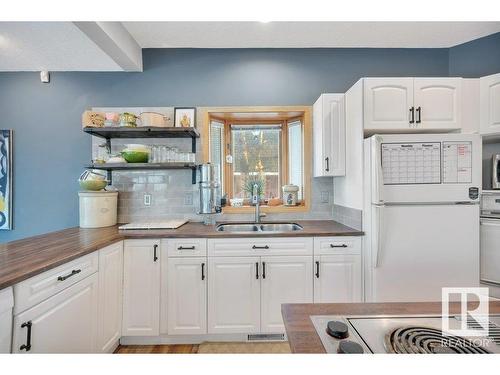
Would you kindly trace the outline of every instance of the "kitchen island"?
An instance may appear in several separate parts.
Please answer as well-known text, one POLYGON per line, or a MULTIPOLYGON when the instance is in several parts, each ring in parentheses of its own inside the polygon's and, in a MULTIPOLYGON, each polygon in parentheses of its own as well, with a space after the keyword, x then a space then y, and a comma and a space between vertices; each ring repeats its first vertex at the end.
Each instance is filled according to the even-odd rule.
MULTIPOLYGON (((421 315, 425 314, 434 315, 441 315, 441 302, 413 302, 411 303, 346 303, 324 304, 282 304, 282 314, 288 339, 292 353, 326 353, 325 349, 320 339, 310 318, 312 316, 324 315, 347 316, 386 316, 409 315, 421 315)), ((500 314, 500 301, 491 301, 489 307, 490 314, 500 314)), ((450 303, 450 314, 460 314, 460 305, 457 303, 450 303)))

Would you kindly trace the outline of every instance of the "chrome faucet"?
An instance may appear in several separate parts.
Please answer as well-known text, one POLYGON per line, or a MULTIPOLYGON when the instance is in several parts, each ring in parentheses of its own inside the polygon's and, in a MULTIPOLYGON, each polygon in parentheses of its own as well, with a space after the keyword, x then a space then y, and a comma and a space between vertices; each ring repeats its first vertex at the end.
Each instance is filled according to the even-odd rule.
POLYGON ((260 205, 259 188, 258 184, 254 184, 253 186, 252 195, 252 202, 255 206, 255 217, 254 222, 256 223, 260 223, 261 216, 265 216, 265 214, 261 215, 260 210, 260 205))

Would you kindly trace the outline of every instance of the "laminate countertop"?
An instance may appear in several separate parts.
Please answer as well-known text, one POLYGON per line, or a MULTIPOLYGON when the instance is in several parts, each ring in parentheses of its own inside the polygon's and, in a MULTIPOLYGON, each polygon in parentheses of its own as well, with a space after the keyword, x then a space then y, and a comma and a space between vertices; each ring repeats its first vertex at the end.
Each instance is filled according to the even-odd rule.
MULTIPOLYGON (((325 304, 283 304, 281 309, 287 335, 292 353, 325 353, 325 350, 309 316, 318 315, 335 315, 339 316, 362 315, 398 315, 425 314, 440 315, 442 311, 442 307, 441 302, 412 302, 410 303, 347 303, 325 304)), ((500 313, 500 301, 490 301, 489 314, 500 313)), ((450 304, 450 313, 459 315, 461 307, 459 303, 451 303, 450 304)), ((470 304, 471 310, 474 304, 470 304)))
POLYGON ((132 230, 120 231, 117 226, 93 229, 72 228, 2 244, 0 244, 0 290, 89 253, 96 251, 104 247, 125 239, 144 238, 209 238, 288 237, 299 236, 303 237, 328 236, 361 236, 362 232, 330 220, 319 220, 317 221, 293 221, 303 226, 303 230, 289 233, 247 234, 234 234, 215 231, 214 226, 207 226, 197 222, 190 222, 177 229, 169 230, 132 230))

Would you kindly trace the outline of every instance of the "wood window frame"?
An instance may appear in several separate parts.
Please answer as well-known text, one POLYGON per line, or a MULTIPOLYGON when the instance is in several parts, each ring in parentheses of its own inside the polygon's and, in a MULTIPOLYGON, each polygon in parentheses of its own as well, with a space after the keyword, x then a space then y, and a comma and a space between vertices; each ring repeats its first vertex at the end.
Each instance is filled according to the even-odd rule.
MULTIPOLYGON (((202 161, 205 163, 210 161, 210 123, 213 118, 224 123, 224 159, 227 152, 227 147, 230 134, 228 123, 248 124, 283 123, 281 138, 281 167, 282 185, 286 184, 289 178, 288 163, 288 123, 294 122, 298 119, 302 120, 303 153, 302 158, 303 188, 303 198, 300 205, 292 207, 282 206, 261 206, 261 211, 269 213, 306 212, 310 210, 311 200, 312 156, 312 106, 251 106, 247 107, 198 107, 198 118, 202 120, 201 129, 202 161), (243 120, 229 120, 223 117, 232 113, 244 113, 249 115, 243 120), (263 120, 256 116, 252 118, 252 114, 260 115, 264 113, 272 113, 277 119, 263 120), (289 116, 291 112, 295 116, 289 116)), ((232 191, 232 177, 232 165, 224 162, 225 191, 232 191)), ((223 213, 251 213, 255 210, 253 206, 235 207, 227 206, 223 208, 223 213)))

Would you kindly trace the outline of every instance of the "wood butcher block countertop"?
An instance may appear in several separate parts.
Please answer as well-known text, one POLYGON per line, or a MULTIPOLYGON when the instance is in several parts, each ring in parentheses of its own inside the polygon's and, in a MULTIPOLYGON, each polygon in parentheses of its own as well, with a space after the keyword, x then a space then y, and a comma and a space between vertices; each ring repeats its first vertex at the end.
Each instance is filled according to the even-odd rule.
MULTIPOLYGON (((411 303, 347 303, 325 304, 283 304, 281 309, 288 339, 292 353, 325 353, 325 350, 309 316, 320 315, 334 315, 341 316, 364 315, 419 315, 424 314, 441 315, 441 302, 413 302, 411 303)), ((500 313, 500 301, 491 301, 489 308, 490 314, 496 314, 500 313)), ((460 304, 451 302, 450 305, 450 313, 455 314, 460 314, 460 304)))
POLYGON ((245 237, 281 237, 304 236, 359 236, 363 233, 334 221, 323 220, 319 221, 293 221, 303 226, 304 230, 291 233, 267 234, 235 234, 220 232, 216 232, 214 226, 206 226, 201 223, 191 222, 173 230, 134 230, 120 231, 117 226, 93 229, 72 228, 2 244, 0 244, 0 290, 55 267, 124 239, 143 238, 216 238, 245 237))

